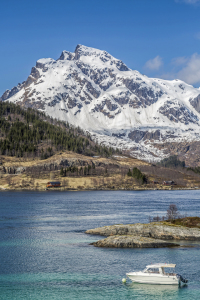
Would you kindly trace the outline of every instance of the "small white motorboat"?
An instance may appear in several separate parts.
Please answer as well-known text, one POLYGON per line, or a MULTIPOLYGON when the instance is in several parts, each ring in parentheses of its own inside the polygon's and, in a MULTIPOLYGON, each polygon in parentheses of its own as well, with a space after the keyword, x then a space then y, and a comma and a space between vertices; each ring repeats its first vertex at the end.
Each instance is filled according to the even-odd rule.
POLYGON ((185 279, 180 275, 175 273, 174 271, 170 273, 165 272, 165 268, 173 268, 173 270, 176 266, 176 264, 170 264, 158 263, 156 264, 147 265, 145 269, 143 271, 126 273, 127 277, 129 278, 134 282, 141 283, 154 284, 175 285, 179 285, 182 283, 180 282, 186 283, 189 281, 185 279))

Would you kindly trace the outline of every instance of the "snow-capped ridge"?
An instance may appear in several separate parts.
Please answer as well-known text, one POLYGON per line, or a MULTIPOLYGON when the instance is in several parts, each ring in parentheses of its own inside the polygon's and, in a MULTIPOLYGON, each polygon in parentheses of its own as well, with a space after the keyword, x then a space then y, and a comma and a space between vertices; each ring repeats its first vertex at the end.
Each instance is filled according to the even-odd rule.
POLYGON ((145 149, 157 155, 158 151, 153 148, 153 143, 158 142, 200 139, 199 127, 200 123, 200 90, 178 79, 170 81, 157 78, 149 78, 135 70, 129 69, 122 61, 115 58, 106 51, 88 47, 78 44, 74 52, 63 51, 58 59, 44 58, 37 61, 26 81, 10 90, 6 90, 0 99, 3 101, 7 100, 24 106, 39 109, 56 118, 67 121, 88 131, 101 142, 124 148, 131 148, 139 157, 145 149))
POLYGON ((61 55, 58 60, 73 60, 75 56, 75 54, 65 50, 63 51, 62 51, 61 55))
MULTIPOLYGON (((46 64, 50 64, 54 62, 55 62, 55 60, 51 58, 42 58, 44 59, 40 59, 35 63, 38 64, 44 64, 42 65, 46 64)), ((36 66, 37 68, 37 65, 36 66)))

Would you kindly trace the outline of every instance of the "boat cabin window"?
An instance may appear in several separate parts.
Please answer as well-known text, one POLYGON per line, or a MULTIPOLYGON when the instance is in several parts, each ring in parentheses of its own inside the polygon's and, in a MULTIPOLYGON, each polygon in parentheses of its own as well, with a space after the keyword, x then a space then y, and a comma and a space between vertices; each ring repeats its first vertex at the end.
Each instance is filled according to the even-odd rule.
POLYGON ((158 273, 159 274, 160 273, 158 268, 147 268, 149 269, 145 269, 144 272, 147 273, 158 273))
POLYGON ((163 266, 160 266, 156 267, 146 267, 143 271, 143 273, 146 273, 153 274, 151 273, 164 275, 170 276, 171 275, 175 276, 176 274, 174 268, 170 268, 163 266))
POLYGON ((162 268, 164 269, 163 272, 164 274, 169 276, 170 275, 174 275, 172 276, 176 275, 175 270, 172 268, 162 268))

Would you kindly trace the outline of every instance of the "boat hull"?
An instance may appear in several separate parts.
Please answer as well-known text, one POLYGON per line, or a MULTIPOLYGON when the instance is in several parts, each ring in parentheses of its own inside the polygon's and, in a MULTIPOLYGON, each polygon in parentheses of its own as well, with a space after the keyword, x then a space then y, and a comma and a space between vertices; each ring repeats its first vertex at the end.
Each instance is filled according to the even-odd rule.
POLYGON ((126 275, 134 282, 140 283, 151 284, 171 285, 179 285, 180 283, 180 279, 175 276, 170 276, 160 275, 160 277, 158 273, 158 275, 150 274, 144 275, 143 273, 142 275, 136 274, 127 273, 126 275))

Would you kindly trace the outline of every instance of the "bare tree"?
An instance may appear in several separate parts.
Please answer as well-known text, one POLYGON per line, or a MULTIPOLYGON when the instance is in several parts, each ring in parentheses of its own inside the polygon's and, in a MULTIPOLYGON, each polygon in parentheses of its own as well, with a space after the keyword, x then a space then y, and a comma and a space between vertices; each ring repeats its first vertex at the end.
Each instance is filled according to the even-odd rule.
POLYGON ((170 204, 170 205, 167 211, 167 219, 172 221, 178 217, 179 213, 176 205, 174 204, 170 204))
POLYGON ((153 222, 157 222, 161 221, 161 217, 158 216, 158 215, 155 217, 153 217, 153 222))

